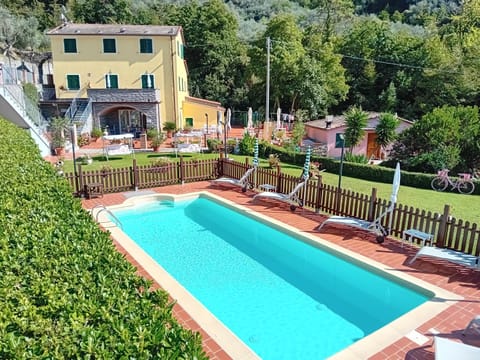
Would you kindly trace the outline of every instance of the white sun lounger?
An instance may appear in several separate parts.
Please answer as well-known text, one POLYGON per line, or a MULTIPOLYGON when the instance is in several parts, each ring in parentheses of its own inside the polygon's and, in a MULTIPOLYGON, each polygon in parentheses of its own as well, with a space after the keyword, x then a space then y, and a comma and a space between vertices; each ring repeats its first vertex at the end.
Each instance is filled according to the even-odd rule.
POLYGON ((480 334, 480 315, 477 315, 472 319, 464 330, 463 329, 462 335, 464 335, 470 331, 475 332, 478 334, 480 334))
POLYGON ((242 192, 245 192, 250 185, 249 181, 248 183, 248 178, 252 173, 255 169, 255 167, 251 168, 249 168, 240 179, 238 179, 227 177, 221 177, 217 179, 212 180, 211 183, 217 185, 228 185, 237 186, 242 188, 242 192))
POLYGON ((410 260, 408 264, 412 264, 418 257, 431 257, 448 261, 471 268, 475 269, 480 270, 480 264, 479 257, 472 255, 467 254, 457 251, 449 249, 429 246, 424 246, 418 251, 414 257, 410 260))
POLYGON ((480 348, 459 342, 436 336, 435 339, 435 360, 450 360, 454 359, 469 360, 476 360, 480 359, 480 348))
POLYGON ((259 193, 254 196, 253 200, 260 199, 260 198, 280 201, 290 204, 290 208, 293 212, 297 206, 303 206, 303 201, 298 197, 298 193, 305 185, 307 181, 303 181, 296 185, 294 189, 290 193, 286 194, 275 192, 267 191, 259 193))
POLYGON ((349 226, 373 232, 377 235, 377 242, 382 243, 387 233, 384 228, 380 223, 381 218, 386 214, 384 214, 373 221, 369 221, 351 217, 336 216, 332 216, 323 222, 317 227, 317 231, 320 231, 325 225, 330 224, 337 224, 342 225, 349 226))

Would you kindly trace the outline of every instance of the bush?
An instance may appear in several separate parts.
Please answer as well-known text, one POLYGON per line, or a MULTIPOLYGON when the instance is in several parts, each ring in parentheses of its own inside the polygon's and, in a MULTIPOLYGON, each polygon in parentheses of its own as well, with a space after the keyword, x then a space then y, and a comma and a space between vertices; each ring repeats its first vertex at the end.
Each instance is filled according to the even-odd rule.
POLYGON ((151 289, 152 283, 136 274, 136 269, 115 248, 107 232, 102 231, 78 200, 72 196, 70 186, 64 178, 58 176, 53 166, 41 159, 38 148, 27 132, 0 118, 0 173, 9 175, 2 177, 3 190, 0 194, 2 209, 0 216, 0 254, 1 260, 0 295, 0 357, 6 359, 46 358, 65 359, 157 358, 174 359, 206 359, 199 335, 182 328, 172 316, 172 306, 165 291, 151 289))

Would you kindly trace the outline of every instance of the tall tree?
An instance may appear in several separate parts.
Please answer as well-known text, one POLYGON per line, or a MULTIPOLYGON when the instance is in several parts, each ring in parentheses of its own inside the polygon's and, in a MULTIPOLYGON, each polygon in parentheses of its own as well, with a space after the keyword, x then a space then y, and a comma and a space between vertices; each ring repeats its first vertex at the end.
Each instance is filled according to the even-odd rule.
POLYGON ((192 1, 185 5, 177 7, 168 20, 171 24, 180 25, 184 28, 186 43, 185 55, 189 68, 189 77, 191 93, 209 99, 219 101, 226 105, 235 107, 245 103, 244 93, 241 89, 245 87, 243 77, 245 65, 247 61, 245 46, 239 42, 237 35, 238 26, 235 18, 222 1, 218 0, 209 0, 201 5, 196 1, 192 1))
POLYGON ((399 119, 394 114, 388 113, 381 113, 379 119, 379 121, 375 128, 375 131, 377 136, 376 143, 380 148, 384 149, 391 144, 395 140, 397 136, 396 134, 396 130, 399 124, 399 119))
POLYGON ((365 134, 365 130, 363 129, 367 126, 368 120, 368 114, 360 107, 352 106, 345 114, 346 129, 345 132, 345 142, 349 147, 348 153, 352 153, 353 148, 358 145, 363 138, 365 134))

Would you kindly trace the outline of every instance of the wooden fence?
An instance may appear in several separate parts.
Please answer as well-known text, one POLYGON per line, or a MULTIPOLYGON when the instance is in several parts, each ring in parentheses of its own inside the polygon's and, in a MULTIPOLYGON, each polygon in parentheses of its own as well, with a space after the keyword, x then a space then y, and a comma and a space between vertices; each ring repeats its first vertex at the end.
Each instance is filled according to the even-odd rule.
MULTIPOLYGON (((102 184, 104 192, 109 193, 156 187, 187 182, 210 180, 221 176, 225 176, 239 179, 250 166, 247 159, 245 163, 225 159, 197 160, 184 161, 181 157, 179 162, 160 166, 148 165, 138 166, 135 159, 131 167, 102 171, 84 171, 79 164, 77 175, 69 172, 66 176, 76 194, 83 194, 83 190, 87 184, 102 184)), ((413 228, 434 235, 438 247, 446 247, 478 256, 480 255, 480 230, 477 224, 455 218, 450 215, 450 207, 445 205, 442 213, 431 212, 399 204, 395 204, 392 212, 380 220, 383 227, 388 228, 391 222, 390 234, 400 239, 404 230, 413 228)), ((319 175, 318 179, 310 179, 299 195, 303 200, 305 206, 317 212, 352 217, 372 221, 386 211, 390 204, 388 200, 377 198, 377 191, 374 187, 370 195, 363 194, 323 184, 319 175)), ((259 168, 250 177, 249 181, 256 189, 262 184, 269 184, 275 186, 277 192, 289 193, 301 179, 282 173, 279 168, 273 170, 259 168)))

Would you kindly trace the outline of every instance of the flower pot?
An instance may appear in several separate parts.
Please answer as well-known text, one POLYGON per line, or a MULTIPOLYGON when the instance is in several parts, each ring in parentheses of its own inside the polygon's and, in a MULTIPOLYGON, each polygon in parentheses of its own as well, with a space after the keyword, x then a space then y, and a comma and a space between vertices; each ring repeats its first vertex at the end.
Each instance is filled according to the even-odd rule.
POLYGON ((63 156, 65 155, 65 151, 64 147, 59 147, 55 148, 55 154, 58 156, 63 156))

